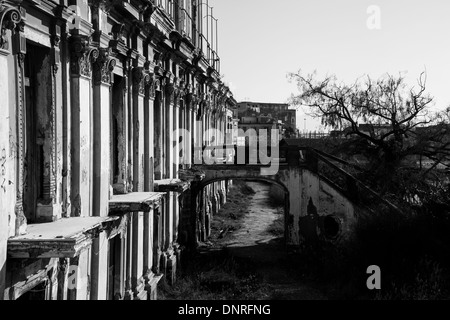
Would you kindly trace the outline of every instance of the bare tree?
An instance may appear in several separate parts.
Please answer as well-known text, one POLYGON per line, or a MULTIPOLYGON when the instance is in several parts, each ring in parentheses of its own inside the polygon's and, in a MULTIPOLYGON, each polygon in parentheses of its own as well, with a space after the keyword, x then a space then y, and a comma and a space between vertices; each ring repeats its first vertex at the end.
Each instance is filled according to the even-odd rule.
POLYGON ((291 104, 307 106, 310 114, 321 118, 323 126, 341 130, 348 136, 357 138, 360 147, 367 146, 361 153, 370 154, 370 168, 378 178, 383 179, 387 186, 402 162, 410 156, 422 156, 434 161, 433 167, 441 163, 447 164, 450 157, 450 147, 449 108, 444 112, 432 112, 433 99, 426 91, 426 74, 422 73, 417 82, 417 86, 408 87, 402 74, 397 77, 387 75, 375 81, 368 77, 361 78, 349 85, 337 81, 336 76, 328 76, 320 81, 315 73, 304 76, 299 72, 288 76, 298 85, 299 94, 291 97, 291 104))

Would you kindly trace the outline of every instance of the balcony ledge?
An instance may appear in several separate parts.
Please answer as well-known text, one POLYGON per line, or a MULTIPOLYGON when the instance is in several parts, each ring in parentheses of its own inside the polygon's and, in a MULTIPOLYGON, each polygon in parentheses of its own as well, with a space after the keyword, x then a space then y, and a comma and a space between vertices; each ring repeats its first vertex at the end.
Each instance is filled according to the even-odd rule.
POLYGON ((182 193, 189 189, 191 183, 187 181, 183 181, 179 179, 165 179, 161 180, 155 180, 154 183, 154 189, 160 192, 175 192, 182 193))
POLYGON ((109 207, 110 213, 114 215, 121 214, 125 214, 131 212, 148 212, 160 206, 161 199, 166 193, 158 192, 135 192, 127 194, 115 195, 109 200, 109 207))
POLYGON ((81 252, 92 244, 92 240, 98 237, 98 234, 107 228, 110 223, 120 218, 118 217, 74 217, 70 218, 63 218, 54 222, 34 224, 28 225, 27 234, 8 239, 8 257, 13 258, 72 258, 78 256, 81 252))

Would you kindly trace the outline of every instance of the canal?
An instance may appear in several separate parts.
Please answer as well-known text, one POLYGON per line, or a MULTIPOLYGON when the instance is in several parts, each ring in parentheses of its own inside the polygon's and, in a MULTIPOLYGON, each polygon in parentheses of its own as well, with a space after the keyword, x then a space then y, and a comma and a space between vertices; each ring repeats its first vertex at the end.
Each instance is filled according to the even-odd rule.
POLYGON ((211 235, 206 243, 202 244, 199 249, 198 256, 190 260, 189 265, 184 268, 182 276, 173 287, 166 285, 160 291, 160 299, 187 299, 200 300, 204 299, 281 300, 294 300, 325 299, 324 295, 316 288, 296 272, 296 267, 292 260, 292 253, 288 252, 284 242, 284 219, 283 204, 270 197, 271 184, 259 182, 247 182, 235 181, 228 195, 227 202, 213 219, 211 235))

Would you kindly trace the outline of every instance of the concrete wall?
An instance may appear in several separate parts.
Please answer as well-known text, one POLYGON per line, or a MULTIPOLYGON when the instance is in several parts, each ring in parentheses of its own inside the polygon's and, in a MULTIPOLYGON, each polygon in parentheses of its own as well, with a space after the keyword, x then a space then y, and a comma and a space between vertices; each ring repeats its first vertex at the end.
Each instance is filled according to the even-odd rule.
POLYGON ((111 112, 110 108, 111 104, 110 91, 109 85, 101 85, 100 91, 101 93, 100 114, 96 115, 100 118, 100 129, 93 132, 99 142, 96 147, 100 149, 99 155, 100 157, 99 161, 100 165, 99 172, 96 172, 99 193, 98 198, 94 200, 99 202, 98 211, 93 213, 92 215, 107 216, 109 212, 108 203, 110 195, 110 176, 111 172, 110 163, 110 120, 111 112))
POLYGON ((269 195, 272 200, 281 205, 282 204, 284 204, 285 198, 285 193, 284 189, 279 186, 275 184, 272 184, 270 187, 269 191, 269 195))
MULTIPOLYGON (((68 24, 70 13, 55 2, 48 2, 45 10, 34 1, 22 2, 25 13, 26 26, 20 42, 12 43, 7 30, 10 49, 38 42, 42 57, 28 55, 31 61, 39 61, 37 77, 39 81, 36 103, 40 106, 36 124, 44 133, 44 161, 48 170, 45 174, 55 186, 51 207, 52 219, 111 215, 109 208, 111 176, 111 115, 119 121, 118 148, 119 176, 114 191, 120 193, 153 191, 154 170, 153 165, 154 155, 159 163, 160 179, 177 177, 179 166, 178 150, 173 149, 173 130, 182 127, 196 128, 185 145, 190 148, 202 145, 201 134, 196 135, 198 128, 225 127, 221 120, 211 118, 210 113, 234 102, 228 88, 220 81, 219 74, 210 69, 207 60, 193 64, 198 52, 183 43, 175 42, 170 46, 173 22, 156 10, 159 19, 152 20, 156 32, 149 35, 147 29, 138 30, 135 19, 134 3, 117 11, 113 6, 107 14, 93 2, 83 1, 79 3, 81 18, 74 26, 68 24), (200 104, 207 106, 208 114, 200 125, 194 123, 200 104), (156 91, 161 111, 155 120, 153 97, 156 91), (111 71, 122 80, 121 85, 110 85, 111 71), (55 19, 52 13, 62 9, 62 18, 55 19), (113 71, 110 64, 110 58, 117 63, 113 71), (179 54, 177 46, 184 46, 183 55, 179 54), (122 29, 118 19, 127 25, 122 29)), ((152 271, 165 273, 172 284, 175 278, 179 257, 180 196, 180 192, 168 192, 156 216, 153 212, 122 212, 126 225, 118 236, 122 237, 120 255, 117 262, 122 274, 120 291, 129 299, 144 299, 155 296, 157 274, 152 276, 152 271)), ((16 142, 26 129, 15 127, 19 123, 18 107, 24 100, 16 83, 20 75, 17 66, 17 55, 1 51, 0 57, 0 107, 0 283, 2 292, 6 277, 9 282, 5 292, 14 286, 13 269, 9 269, 9 276, 5 277, 8 237, 17 234, 15 211, 21 185, 19 176, 25 171, 18 168, 16 142)), ((108 299, 108 271, 111 254, 109 249, 111 229, 102 231, 93 241, 92 245, 75 258, 66 257, 68 266, 78 265, 76 289, 67 289, 67 271, 54 271, 52 276, 60 282, 53 282, 51 298, 66 299, 108 299)), ((208 190, 208 215, 217 210, 226 197, 223 183, 217 183, 208 190)), ((30 259, 32 264, 46 264, 43 259, 30 259)), ((190 149, 184 153, 185 157, 194 152, 190 149)), ((25 272, 34 273, 35 269, 27 268, 25 272)), ((22 228, 26 231, 26 224, 23 220, 22 228)))
POLYGON ((302 214, 294 222, 294 227, 298 226, 299 236, 300 241, 316 239, 316 234, 318 238, 327 238, 323 223, 323 218, 329 216, 336 220, 339 225, 339 230, 337 236, 328 240, 339 240, 349 236, 356 221, 355 206, 347 198, 324 181, 320 179, 317 175, 307 170, 303 170, 301 179, 303 185, 301 195, 302 200, 301 207, 302 214), (314 227, 315 232, 311 232, 314 227))
POLYGON ((297 246, 301 243, 307 241, 316 241, 320 239, 335 242, 342 240, 351 235, 353 226, 356 221, 356 212, 361 209, 354 206, 351 201, 324 181, 316 174, 305 168, 297 166, 282 167, 275 176, 262 176, 258 167, 232 166, 217 166, 213 169, 208 169, 208 166, 199 166, 198 169, 205 171, 206 177, 196 188, 195 195, 202 189, 204 195, 202 211, 198 217, 199 227, 198 231, 200 240, 204 241, 208 235, 209 223, 213 216, 210 207, 212 202, 216 203, 219 194, 216 190, 221 184, 215 180, 234 179, 244 179, 268 181, 283 187, 283 193, 288 189, 288 201, 285 215, 286 233, 286 241, 287 245, 297 246))

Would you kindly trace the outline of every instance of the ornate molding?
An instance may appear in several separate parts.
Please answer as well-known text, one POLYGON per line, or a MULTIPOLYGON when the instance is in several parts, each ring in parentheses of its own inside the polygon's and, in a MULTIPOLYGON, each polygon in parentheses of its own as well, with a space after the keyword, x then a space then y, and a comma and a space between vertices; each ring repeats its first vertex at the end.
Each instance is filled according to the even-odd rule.
POLYGON ((61 40, 61 37, 58 35, 52 35, 51 38, 51 42, 52 46, 57 47, 59 47, 59 44, 61 40))
POLYGON ((189 93, 186 94, 186 110, 188 111, 192 109, 195 112, 199 111, 198 110, 199 99, 198 99, 197 95, 194 94, 189 92, 189 93))
POLYGON ((111 30, 112 39, 115 40, 120 41, 124 40, 122 39, 123 35, 125 26, 125 24, 121 23, 118 23, 114 24, 111 30))
POLYGON ((146 85, 146 92, 148 97, 153 100, 154 98, 155 100, 157 85, 159 85, 159 80, 156 79, 154 75, 155 74, 149 74, 149 81, 146 85))
POLYGON ((141 95, 145 95, 145 90, 148 85, 150 81, 150 76, 145 70, 143 67, 134 67, 132 73, 132 77, 133 91, 141 95))
POLYGON ((23 31, 24 25, 22 14, 18 8, 12 7, 6 4, 4 0, 0 0, 0 49, 8 50, 8 43, 6 35, 6 30, 12 30, 16 29, 19 31, 23 31))
POLYGON ((18 53, 17 56, 19 67, 22 68, 24 67, 25 58, 25 54, 23 53, 18 53))
POLYGON ((99 50, 95 47, 91 47, 90 44, 89 38, 85 36, 74 35, 70 37, 70 47, 71 55, 70 70, 72 75, 77 76, 84 75, 82 76, 91 77, 92 73, 92 64, 95 62, 99 55, 99 50))
POLYGON ((109 12, 118 1, 116 0, 88 0, 88 4, 91 8, 96 9, 101 9, 105 12, 109 12))
POLYGON ((221 107, 226 103, 227 97, 226 93, 222 93, 218 95, 217 100, 217 104, 221 107))
POLYGON ((112 79, 111 75, 114 68, 116 64, 116 60, 111 57, 111 50, 108 48, 100 48, 98 57, 93 65, 93 77, 94 85, 100 85, 101 83, 110 84, 112 79))
POLYGON ((160 67, 160 69, 163 69, 163 59, 162 61, 163 56, 161 52, 154 50, 153 51, 154 53, 153 58, 155 66, 160 67))
POLYGON ((20 51, 17 55, 17 66, 18 66, 16 75, 17 95, 17 107, 16 111, 17 115, 16 119, 17 130, 17 139, 16 150, 18 178, 17 177, 16 202, 15 210, 16 216, 16 235, 18 235, 26 232, 27 219, 26 219, 23 208, 23 195, 25 183, 25 179, 24 175, 25 169, 25 138, 24 134, 25 122, 25 85, 24 66, 25 54, 20 51))
POLYGON ((157 7, 153 0, 142 0, 143 4, 140 5, 140 10, 142 14, 143 14, 146 19, 150 18, 152 14, 156 11, 157 7))
POLYGON ((59 69, 60 56, 59 58, 60 53, 59 48, 60 39, 61 41, 60 35, 56 34, 51 36, 52 52, 52 64, 53 62, 52 69, 54 78, 57 74, 59 69))

